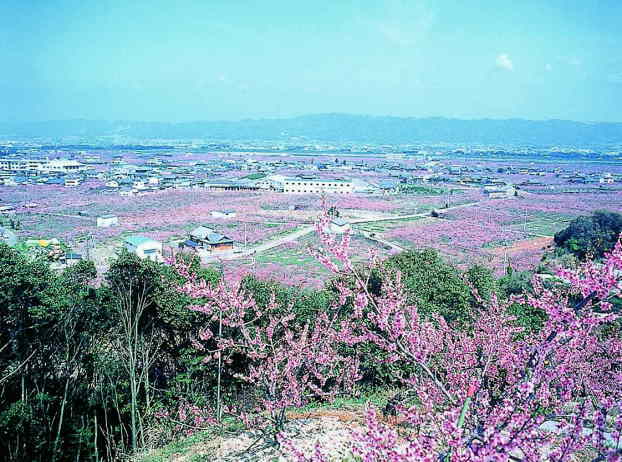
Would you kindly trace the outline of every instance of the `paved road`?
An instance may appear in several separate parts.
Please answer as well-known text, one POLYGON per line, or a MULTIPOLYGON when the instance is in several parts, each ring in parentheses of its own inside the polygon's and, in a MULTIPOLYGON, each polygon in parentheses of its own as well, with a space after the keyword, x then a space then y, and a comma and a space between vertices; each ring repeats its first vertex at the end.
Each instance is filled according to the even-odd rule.
MULTIPOLYGON (((312 233, 315 229, 315 225, 307 225, 293 232, 240 252, 223 254, 216 256, 207 255, 203 259, 204 262, 211 262, 236 259, 249 256, 266 251, 286 243, 295 241, 302 237, 312 233)), ((408 215, 397 215, 349 220, 350 224, 358 224, 405 219, 429 217, 431 212, 427 212, 408 215)), ((404 248, 396 244, 374 236, 372 239, 377 241, 392 248, 402 251, 404 248)), ((444 212, 477 205, 479 202, 471 202, 443 209, 440 210, 444 212)))
POLYGON ((273 248, 284 244, 288 242, 293 242, 306 235, 311 234, 315 228, 314 224, 309 226, 305 226, 293 232, 250 248, 239 252, 223 254, 216 256, 207 256, 202 260, 205 262, 211 262, 223 260, 230 260, 250 256, 259 253, 267 251, 273 248))
POLYGON ((406 249, 400 245, 377 236, 375 233, 371 233, 365 232, 363 230, 362 235, 368 239, 375 241, 381 244, 389 247, 400 252, 405 251, 406 249))
POLYGON ((86 220, 93 221, 95 217, 88 216, 84 215, 78 215, 62 214, 58 213, 42 212, 38 212, 34 210, 30 210, 26 212, 20 212, 23 213, 31 213, 41 215, 54 216, 58 217, 71 218, 83 219, 86 220))
MULTIPOLYGON (((427 217, 431 216, 431 211, 421 213, 406 215, 400 215, 386 216, 374 218, 366 218, 350 220, 348 221, 352 224, 369 223, 373 222, 388 221, 405 219, 427 217)), ((440 212, 444 212, 472 206, 476 205, 480 202, 471 202, 446 208, 438 209, 440 212)))

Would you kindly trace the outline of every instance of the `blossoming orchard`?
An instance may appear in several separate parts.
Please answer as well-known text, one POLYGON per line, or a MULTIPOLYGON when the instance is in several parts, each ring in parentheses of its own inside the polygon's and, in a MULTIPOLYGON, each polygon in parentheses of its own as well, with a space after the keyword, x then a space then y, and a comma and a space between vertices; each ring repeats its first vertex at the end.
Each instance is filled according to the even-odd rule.
POLYGON ((26 171, 0 174, 0 454, 12 460, 161 462, 165 460, 279 462, 490 462, 622 462, 622 243, 622 170, 615 153, 517 150, 407 146, 340 146, 307 146, 302 152, 224 149, 219 143, 193 144, 89 149, 71 159, 19 159, 13 151, 0 158, 0 167, 26 171), (62 174, 42 169, 51 164, 73 169, 62 174))
POLYGON ((439 316, 424 317, 415 306, 407 304, 401 273, 384 271, 381 294, 370 293, 368 275, 351 262, 348 233, 339 239, 328 233, 329 219, 325 216, 316 226, 322 245, 313 253, 334 275, 347 277, 351 284, 337 283, 337 296, 328 312, 299 325, 290 306, 279 306, 273 294, 266 306, 260 308, 254 298, 223 281, 214 286, 197 279, 181 261, 176 264, 186 281, 179 290, 202 302, 189 308, 204 315, 204 327, 194 345, 204 356, 205 367, 227 368, 234 354, 248 357, 249 368, 238 377, 253 386, 259 397, 255 408, 229 410, 267 438, 275 437, 285 452, 297 461, 327 461, 333 457, 318 444, 311 452, 297 448, 287 431, 286 408, 303 406, 310 398, 330 400, 353 389, 353 382, 360 378, 357 347, 372 345, 385 353, 384 362, 408 366, 409 373, 397 378, 401 383, 399 398, 393 404, 397 417, 391 425, 379 419, 379 410, 368 406, 363 427, 352 431, 348 451, 366 461, 396 461, 573 460, 589 448, 590 460, 621 461, 622 425, 622 344, 618 329, 622 246, 619 242, 601 263, 587 262, 575 270, 560 269, 552 279, 533 278, 533 293, 502 301, 494 293, 487 298, 475 294, 477 304, 470 313, 469 328, 458 328, 439 316), (521 303, 543 311, 547 317, 540 331, 532 335, 519 326, 509 310, 511 303, 521 303), (343 356, 347 348, 355 353, 343 356))

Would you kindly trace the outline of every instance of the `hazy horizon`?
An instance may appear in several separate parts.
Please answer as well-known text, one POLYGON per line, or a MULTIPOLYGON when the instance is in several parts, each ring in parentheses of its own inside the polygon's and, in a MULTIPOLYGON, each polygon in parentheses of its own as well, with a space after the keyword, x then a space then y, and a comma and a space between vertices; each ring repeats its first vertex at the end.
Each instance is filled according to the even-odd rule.
POLYGON ((6 0, 0 5, 0 62, 4 63, 0 79, 1 121, 91 120, 164 122, 233 121, 252 119, 276 119, 319 114, 336 114, 420 118, 564 120, 587 122, 622 122, 622 74, 622 34, 619 30, 622 2, 612 0, 482 1, 477 7, 450 0, 426 1, 320 1, 296 6, 284 1, 147 2, 52 0, 46 2, 6 0))
POLYGON ((298 118, 328 116, 366 117, 373 118, 423 119, 440 119, 470 121, 514 121, 549 122, 553 121, 583 123, 584 124, 622 124, 622 120, 613 120, 609 121, 597 120, 584 120, 553 118, 543 118, 505 117, 450 117, 441 115, 433 116, 425 116, 421 117, 417 116, 382 114, 371 114, 339 112, 318 112, 292 115, 253 117, 226 118, 183 120, 179 121, 165 120, 127 119, 109 119, 79 118, 53 119, 27 120, 18 120, 12 121, 0 120, 3 123, 14 123, 19 124, 81 121, 90 122, 118 122, 139 123, 172 124, 213 123, 219 123, 270 120, 285 120, 298 118))

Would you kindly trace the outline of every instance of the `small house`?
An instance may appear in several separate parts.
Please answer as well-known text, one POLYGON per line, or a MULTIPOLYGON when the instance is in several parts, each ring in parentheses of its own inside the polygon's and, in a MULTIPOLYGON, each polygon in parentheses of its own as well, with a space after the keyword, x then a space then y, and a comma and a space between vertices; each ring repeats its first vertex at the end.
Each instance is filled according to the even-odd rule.
POLYGON ((486 196, 491 199, 499 199, 510 198, 514 196, 516 192, 515 188, 511 186, 507 185, 508 186, 487 186, 483 188, 483 191, 486 196))
POLYGON ((104 215, 97 217, 96 222, 97 227, 109 227, 118 225, 118 218, 116 215, 108 214, 109 215, 104 215))
POLYGON ((125 239, 124 246, 129 252, 136 254, 139 258, 152 260, 153 261, 162 261, 162 243, 152 239, 142 236, 134 235, 125 239))
POLYGON ((192 245, 192 247, 198 247, 213 252, 218 252, 229 251, 233 249, 233 240, 221 234, 216 232, 212 229, 204 226, 199 226, 190 232, 190 241, 199 245, 196 246, 192 245))
POLYGON ((64 185, 67 187, 76 187, 80 185, 80 180, 76 178, 68 178, 64 180, 64 185))
POLYGON ((63 263, 69 266, 70 265, 74 264, 82 260, 82 255, 77 253, 67 253, 60 257, 61 264, 62 263, 63 263))
POLYGON ((211 212, 211 216, 215 218, 232 218, 236 216, 236 212, 232 210, 224 210, 216 211, 216 210, 211 212))
POLYGON ((15 234, 11 231, 8 230, 1 226, 0 227, 0 242, 3 242, 11 246, 13 246, 17 244, 17 238, 15 234))

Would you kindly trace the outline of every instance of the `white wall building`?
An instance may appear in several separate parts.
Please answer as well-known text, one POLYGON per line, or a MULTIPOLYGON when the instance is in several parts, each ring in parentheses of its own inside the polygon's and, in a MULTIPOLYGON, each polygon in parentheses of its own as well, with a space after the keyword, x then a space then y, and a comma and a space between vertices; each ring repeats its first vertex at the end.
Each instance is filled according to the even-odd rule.
POLYGON ((77 161, 68 159, 36 159, 14 158, 2 158, 0 161, 0 170, 9 171, 52 173, 63 173, 80 172, 88 169, 89 167, 77 161))
POLYGON ((109 227, 118 225, 118 218, 116 215, 108 214, 109 215, 104 215, 97 217, 96 222, 97 227, 109 227))
POLYGON ((139 258, 152 260, 153 261, 162 261, 162 251, 163 247, 161 242, 142 236, 131 236, 125 239, 124 246, 129 252, 136 254, 139 258))
POLYGON ((323 193, 334 194, 351 194, 353 191, 353 186, 351 180, 335 179, 316 179, 294 178, 288 178, 283 181, 283 188, 285 193, 296 193, 303 194, 307 193, 319 194, 323 193))
POLYGON ((231 210, 222 210, 216 211, 216 210, 210 212, 211 216, 215 218, 232 218, 236 216, 236 212, 231 210))
POLYGON ((504 186, 487 186, 483 188, 483 191, 486 196, 491 199, 497 199, 510 198, 515 196, 516 190, 513 186, 506 185, 504 186))

